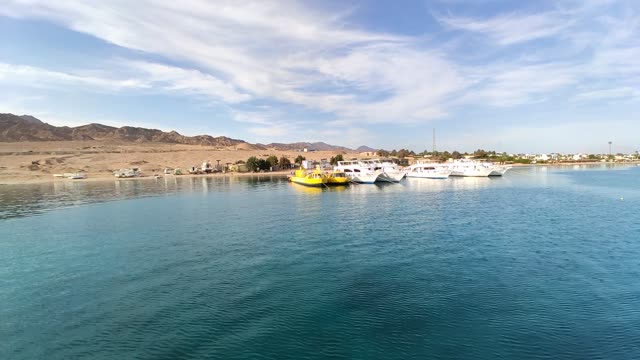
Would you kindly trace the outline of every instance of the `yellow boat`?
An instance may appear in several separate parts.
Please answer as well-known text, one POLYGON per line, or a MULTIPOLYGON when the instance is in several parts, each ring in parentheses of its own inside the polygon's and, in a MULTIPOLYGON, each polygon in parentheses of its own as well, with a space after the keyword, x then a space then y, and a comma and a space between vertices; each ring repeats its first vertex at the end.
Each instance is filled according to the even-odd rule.
POLYGON ((350 180, 343 171, 335 170, 334 171, 330 173, 327 177, 327 184, 336 186, 337 185, 348 185, 350 182, 350 180))
POLYGON ((300 169, 295 171, 295 174, 289 177, 289 181, 298 184, 315 187, 321 187, 326 185, 327 181, 327 176, 318 168, 311 172, 307 173, 304 169, 300 168, 300 169))

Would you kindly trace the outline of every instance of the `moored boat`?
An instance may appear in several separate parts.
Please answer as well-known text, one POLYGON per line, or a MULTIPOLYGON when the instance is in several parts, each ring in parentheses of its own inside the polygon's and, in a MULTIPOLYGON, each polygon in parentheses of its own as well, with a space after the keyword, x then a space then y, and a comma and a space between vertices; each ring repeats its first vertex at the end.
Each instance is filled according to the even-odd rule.
POLYGON ((447 164, 449 169, 452 171, 450 176, 471 177, 488 177, 493 170, 493 168, 485 166, 481 163, 475 161, 469 160, 456 160, 452 162, 447 164))
POLYGON ((511 167, 512 166, 504 165, 498 165, 494 163, 484 163, 482 164, 492 169, 491 174, 490 172, 489 176, 503 176, 511 167))
POLYGON ((351 181, 344 171, 336 170, 334 170, 327 175, 327 179, 326 184, 335 186, 336 185, 348 185, 351 181))
POLYGON ((445 165, 440 164, 436 163, 419 163, 410 166, 409 170, 406 175, 407 177, 412 178, 442 179, 447 179, 451 175, 452 171, 445 165))
POLYGON ((289 177, 289 181, 298 184, 306 186, 317 187, 321 187, 326 185, 327 181, 327 177, 320 169, 316 169, 312 172, 308 172, 301 168, 295 171, 294 175, 289 177))
POLYGON ((392 182, 396 183, 401 181, 406 175, 406 171, 396 163, 389 159, 373 159, 369 160, 362 160, 361 163, 363 167, 367 167, 372 169, 375 171, 382 171, 377 180, 377 181, 386 182, 392 182))
POLYGON ((338 165, 334 166, 334 170, 343 171, 348 178, 352 181, 357 183, 368 184, 372 184, 376 182, 382 173, 381 169, 377 171, 370 167, 362 165, 357 161, 338 161, 338 165))

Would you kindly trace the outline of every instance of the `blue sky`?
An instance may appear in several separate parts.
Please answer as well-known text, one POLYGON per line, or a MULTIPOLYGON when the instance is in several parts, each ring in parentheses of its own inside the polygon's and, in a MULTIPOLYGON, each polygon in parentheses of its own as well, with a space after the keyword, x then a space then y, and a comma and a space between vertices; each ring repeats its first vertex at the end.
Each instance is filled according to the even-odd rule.
POLYGON ((596 0, 538 1, 447 0, 433 1, 200 1, 75 1, 5 0, 0 8, 0 112, 31 114, 52 124, 73 126, 94 122, 118 126, 131 125, 178 131, 188 135, 205 134, 230 136, 252 142, 320 141, 353 147, 361 145, 390 149, 403 147, 419 151, 432 148, 432 128, 437 130, 437 149, 472 151, 479 148, 511 152, 608 152, 608 141, 612 141, 614 152, 632 152, 640 149, 640 2, 596 0))

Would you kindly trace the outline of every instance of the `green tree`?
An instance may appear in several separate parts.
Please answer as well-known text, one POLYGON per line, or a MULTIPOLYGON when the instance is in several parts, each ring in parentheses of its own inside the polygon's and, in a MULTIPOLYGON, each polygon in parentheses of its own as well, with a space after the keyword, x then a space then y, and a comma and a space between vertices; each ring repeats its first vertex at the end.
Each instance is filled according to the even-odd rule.
POLYGON ((331 165, 335 165, 339 162, 337 161, 344 161, 343 155, 341 154, 339 154, 334 157, 331 157, 330 162, 331 165))
POLYGON ((446 161, 453 156, 447 151, 443 151, 445 152, 441 152, 438 157, 439 160, 444 162, 445 161, 446 161))
POLYGON ((270 166, 269 162, 266 162, 268 161, 264 159, 261 159, 257 160, 257 166, 259 170, 269 170, 270 166))
POLYGON ((281 168, 285 169, 286 168, 290 168, 291 166, 291 162, 287 157, 283 156, 279 159, 279 163, 281 167, 281 168))
POLYGON ((304 156, 300 155, 299 155, 295 158, 294 163, 297 164, 302 164, 302 160, 303 161, 307 159, 304 156))
POLYGON ((377 156, 384 157, 388 157, 390 155, 389 151, 383 150, 382 149, 377 151, 377 156))
POLYGON ((475 156, 473 157, 478 159, 485 158, 488 156, 488 152, 482 149, 478 149, 472 154, 475 156))
POLYGON ((274 167, 278 165, 278 160, 277 156, 274 155, 270 155, 266 160, 269 165, 269 167, 274 167))
POLYGON ((460 159, 462 158, 462 154, 461 153, 457 151, 453 151, 451 154, 451 158, 456 159, 460 159))
POLYGON ((247 168, 249 171, 254 172, 258 170, 259 170, 258 161, 259 161, 255 156, 251 156, 253 157, 248 158, 246 162, 247 168))

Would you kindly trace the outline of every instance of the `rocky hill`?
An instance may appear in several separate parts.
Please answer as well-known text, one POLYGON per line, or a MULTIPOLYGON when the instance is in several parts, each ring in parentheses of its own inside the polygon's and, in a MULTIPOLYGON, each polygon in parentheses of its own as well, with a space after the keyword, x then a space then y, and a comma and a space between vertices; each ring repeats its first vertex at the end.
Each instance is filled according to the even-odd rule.
POLYGON ((279 143, 271 143, 266 145, 258 144, 267 148, 272 148, 278 150, 292 151, 306 149, 310 151, 339 151, 352 152, 353 150, 345 147, 332 145, 321 142, 316 142, 312 143, 306 142, 298 142, 289 144, 279 143))
POLYGON ((150 142, 215 146, 232 146, 244 143, 244 141, 221 136, 216 138, 205 134, 191 137, 182 135, 174 131, 166 132, 160 130, 126 126, 118 128, 99 124, 91 124, 75 127, 58 127, 45 123, 34 117, 26 115, 18 116, 11 114, 0 114, 0 142, 42 141, 102 140, 115 140, 127 142, 150 142))
POLYGON ((74 127, 63 126, 59 127, 48 124, 30 115, 24 115, 20 116, 0 113, 0 142, 47 141, 89 141, 93 140, 102 141, 116 141, 142 143, 164 143, 226 147, 234 146, 238 149, 264 150, 271 149, 290 151, 307 149, 311 151, 335 151, 352 152, 353 150, 345 147, 332 145, 321 142, 299 142, 287 144, 281 143, 272 143, 267 145, 259 144, 249 144, 242 140, 234 139, 223 136, 213 137, 208 135, 184 136, 175 131, 165 132, 160 130, 126 126, 120 128, 95 123, 74 127))
POLYGON ((370 147, 364 145, 359 147, 354 151, 361 152, 377 152, 378 150, 379 149, 374 149, 370 147))

